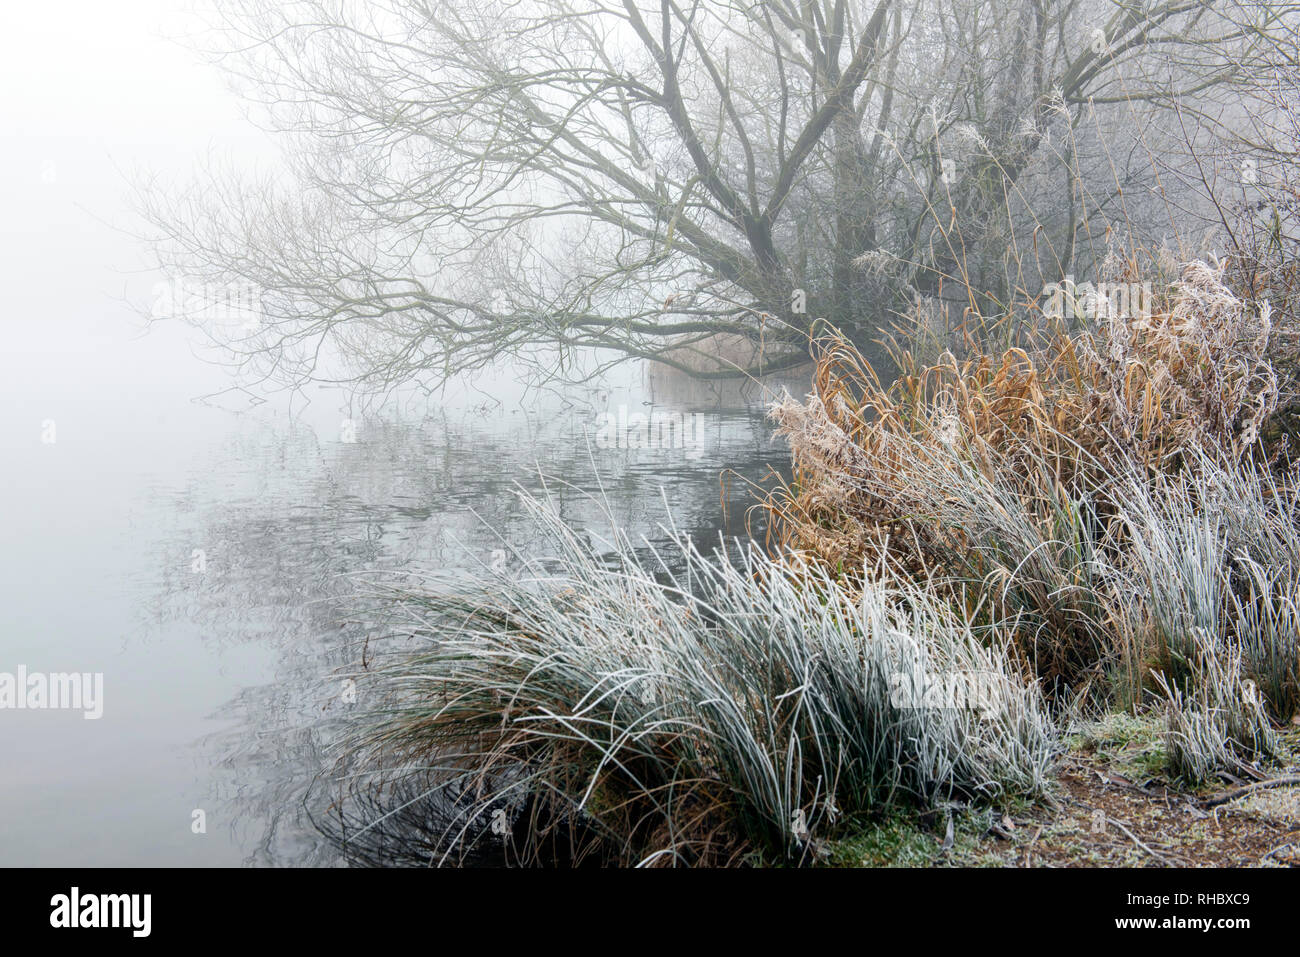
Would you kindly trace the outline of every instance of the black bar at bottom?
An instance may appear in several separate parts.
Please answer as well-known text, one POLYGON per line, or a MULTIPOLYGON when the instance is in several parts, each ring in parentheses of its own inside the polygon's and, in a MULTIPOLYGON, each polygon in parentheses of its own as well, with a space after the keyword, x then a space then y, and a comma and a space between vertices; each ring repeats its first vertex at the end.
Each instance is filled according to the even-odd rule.
POLYGON ((919 944, 1110 939, 1200 935, 1230 947, 1252 931, 1286 932, 1295 927, 1295 875, 1284 870, 1030 870, 642 871, 531 872, 527 871, 16 869, 7 871, 0 909, 6 940, 75 938, 78 944, 200 943, 242 945, 281 940, 304 944, 384 946, 412 936, 437 948, 465 945, 465 934, 491 947, 516 931, 530 942, 548 939, 573 947, 665 946, 697 948, 710 940, 734 946, 739 937, 757 936, 764 944, 849 938, 868 946, 901 935, 919 944))

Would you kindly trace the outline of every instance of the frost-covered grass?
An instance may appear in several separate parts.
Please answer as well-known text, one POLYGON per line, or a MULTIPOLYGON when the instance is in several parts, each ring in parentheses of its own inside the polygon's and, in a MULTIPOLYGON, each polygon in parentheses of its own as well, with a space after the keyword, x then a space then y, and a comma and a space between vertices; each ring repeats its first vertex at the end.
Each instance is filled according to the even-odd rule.
POLYGON ((755 854, 764 860, 802 860, 847 817, 884 808, 1037 794, 1045 786, 1056 739, 1035 685, 1025 682, 995 633, 980 633, 951 604, 904 580, 878 579, 855 585, 816 566, 775 559, 757 549, 707 554, 685 539, 647 557, 615 529, 599 561, 544 502, 523 497, 550 541, 549 555, 466 585, 463 579, 390 594, 402 634, 414 636, 419 646, 362 677, 384 702, 354 733, 352 754, 460 796, 456 812, 448 816, 443 855, 494 820, 514 860, 543 860, 560 833, 582 835, 578 854, 630 864, 733 863, 755 854))

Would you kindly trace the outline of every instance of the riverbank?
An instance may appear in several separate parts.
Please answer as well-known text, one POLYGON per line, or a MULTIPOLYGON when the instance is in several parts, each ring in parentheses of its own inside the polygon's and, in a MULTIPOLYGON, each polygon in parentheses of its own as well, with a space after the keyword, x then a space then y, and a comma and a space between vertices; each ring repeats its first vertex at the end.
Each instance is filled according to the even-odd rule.
MULTIPOLYGON (((998 352, 899 359, 900 378, 883 387, 860 351, 835 332, 814 343, 813 393, 772 403, 771 415, 791 449, 793 472, 757 503, 773 534, 766 542, 701 543, 673 527, 660 545, 635 541, 612 519, 605 534, 571 527, 554 494, 517 497, 538 533, 479 571, 379 588, 372 617, 386 629, 348 679, 371 708, 351 723, 342 754, 375 787, 339 812, 333 834, 353 860, 380 860, 365 815, 392 822, 380 796, 388 790, 419 837, 403 851, 413 860, 466 864, 674 866, 805 865, 854 857, 854 847, 884 845, 905 861, 926 841, 871 826, 885 819, 914 832, 943 821, 940 851, 950 859, 966 832, 973 856, 992 854, 1031 823, 1045 861, 1111 860, 1116 832, 1154 860, 1182 863, 1166 814, 1204 789, 1238 777, 1283 777, 1294 762, 1288 736, 1300 702, 1300 483, 1265 437, 1288 391, 1275 369, 1271 307, 1236 297, 1218 269, 1193 261, 1153 288, 1139 312, 1072 329, 1052 315, 1018 322, 1024 339, 998 352), (1147 803, 1123 807, 1091 784, 1129 782, 1147 803), (1146 779, 1106 767, 1112 753, 1145 761, 1146 779), (1105 841, 1075 841, 1079 812, 1105 841), (1114 749, 1128 735, 1138 750, 1114 749)), ((1272 851, 1244 833, 1221 844, 1230 857, 1272 851)), ((1130 261, 1121 281, 1159 264, 1130 261)), ((600 513, 597 495, 581 511, 600 513)))

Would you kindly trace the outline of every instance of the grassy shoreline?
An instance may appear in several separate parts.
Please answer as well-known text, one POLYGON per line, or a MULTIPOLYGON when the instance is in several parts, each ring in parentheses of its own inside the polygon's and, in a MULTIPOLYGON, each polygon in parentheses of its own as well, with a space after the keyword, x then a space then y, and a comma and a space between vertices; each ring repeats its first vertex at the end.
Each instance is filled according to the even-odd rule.
MULTIPOLYGON (((813 394, 776 403, 771 414, 793 449, 794 479, 763 500, 778 541, 707 552, 680 535, 664 553, 630 541, 614 524, 602 543, 574 534, 548 502, 520 497, 549 543, 544 556, 513 554, 510 568, 378 595, 398 642, 355 676, 378 705, 354 724, 344 752, 352 766, 402 796, 398 810, 420 825, 410 858, 429 862, 631 866, 858 863, 886 858, 927 863, 1000 859, 1032 823, 1039 855, 1066 863, 1113 862, 1119 852, 1071 853, 1071 810, 1095 802, 1105 840, 1076 842, 1080 848, 1113 848, 1115 832, 1153 862, 1190 863, 1147 825, 1163 817, 1120 806, 1095 790, 1091 775, 1156 804, 1150 785, 1200 823, 1196 794, 1211 783, 1280 775, 1294 762, 1293 718, 1300 716, 1300 484, 1262 440, 1285 392, 1270 359, 1270 308, 1239 299, 1213 268, 1194 261, 1155 294, 1151 311, 1072 331, 1044 316, 1018 327, 1035 331, 999 353, 900 359, 901 377, 884 389, 861 354, 833 333, 819 344, 813 394), (1128 736, 1141 742, 1142 782, 1110 766, 1115 744, 1128 736), (925 828, 943 820, 937 859, 925 828)), ((335 830, 365 860, 375 825, 357 817, 335 830)), ((1235 861, 1260 848, 1243 837, 1235 861)))

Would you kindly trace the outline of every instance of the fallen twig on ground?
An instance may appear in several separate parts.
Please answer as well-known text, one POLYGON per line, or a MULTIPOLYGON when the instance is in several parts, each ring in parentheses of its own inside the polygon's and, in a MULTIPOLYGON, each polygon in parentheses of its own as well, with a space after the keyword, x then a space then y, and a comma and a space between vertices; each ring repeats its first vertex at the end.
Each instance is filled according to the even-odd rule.
POLYGON ((1294 776, 1282 776, 1261 781, 1197 801, 1201 807, 1215 807, 1232 801, 1257 791, 1281 786, 1300 785, 1300 775, 1294 776))

